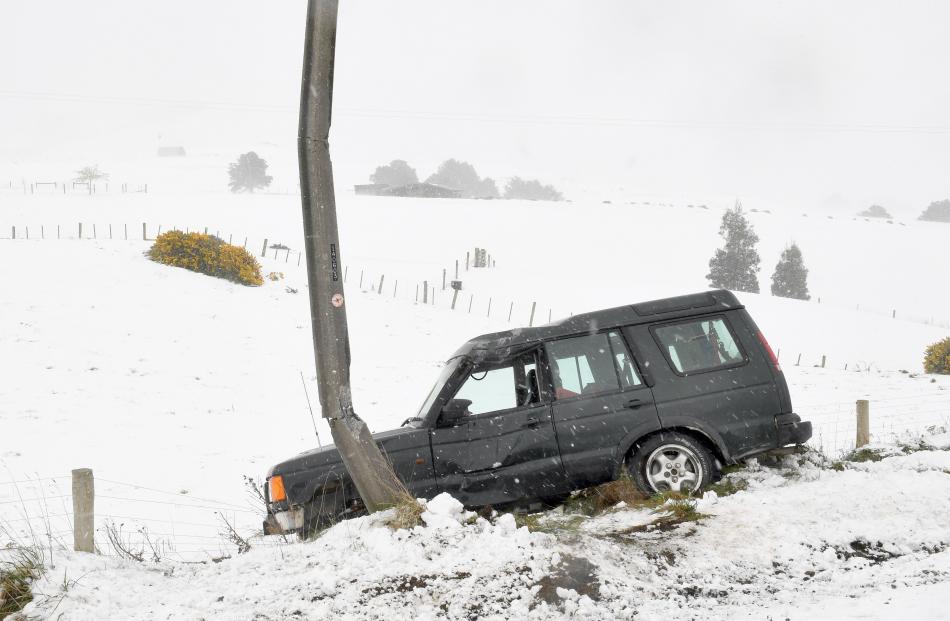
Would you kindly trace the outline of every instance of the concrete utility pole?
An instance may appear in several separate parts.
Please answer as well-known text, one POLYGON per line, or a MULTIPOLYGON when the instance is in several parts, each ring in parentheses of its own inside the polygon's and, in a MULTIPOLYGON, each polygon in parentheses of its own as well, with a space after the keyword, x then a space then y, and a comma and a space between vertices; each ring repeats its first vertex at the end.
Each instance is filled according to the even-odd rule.
POLYGON ((328 139, 330 128, 338 0, 309 0, 300 105, 298 149, 308 279, 319 396, 323 417, 328 419, 333 440, 367 510, 371 512, 394 504, 399 486, 391 467, 382 454, 366 426, 353 410, 350 382, 350 355, 333 179, 328 139))

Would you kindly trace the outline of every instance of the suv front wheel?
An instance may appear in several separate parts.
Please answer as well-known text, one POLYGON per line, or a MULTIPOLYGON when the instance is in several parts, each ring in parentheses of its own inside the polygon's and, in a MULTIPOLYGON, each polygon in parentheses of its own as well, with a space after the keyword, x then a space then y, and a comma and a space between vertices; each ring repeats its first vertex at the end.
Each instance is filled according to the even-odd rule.
POLYGON ((686 494, 695 493, 712 481, 714 466, 712 455, 704 446, 690 436, 676 432, 663 432, 648 438, 642 443, 635 446, 628 463, 628 468, 638 488, 649 495, 665 492, 674 492, 686 494))

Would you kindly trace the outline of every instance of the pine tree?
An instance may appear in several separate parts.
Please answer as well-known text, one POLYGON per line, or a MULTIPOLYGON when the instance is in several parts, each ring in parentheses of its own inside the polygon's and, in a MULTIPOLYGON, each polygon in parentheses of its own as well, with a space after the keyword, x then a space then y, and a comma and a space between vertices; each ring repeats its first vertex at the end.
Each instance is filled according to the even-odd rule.
POLYGON ((801 249, 794 243, 784 250, 772 276, 771 292, 775 296, 803 300, 810 300, 807 283, 808 269, 804 266, 801 249))
POLYGON ((737 201, 735 207, 724 212, 719 233, 725 240, 725 246, 717 250, 709 262, 710 273, 706 275, 711 287, 754 293, 759 293, 758 275, 760 259, 755 247, 759 239, 743 212, 741 204, 737 201))
POLYGON ((237 161, 229 165, 229 173, 230 177, 229 188, 234 193, 246 191, 252 193, 255 189, 269 186, 273 178, 265 173, 268 167, 267 162, 252 151, 239 156, 237 161))

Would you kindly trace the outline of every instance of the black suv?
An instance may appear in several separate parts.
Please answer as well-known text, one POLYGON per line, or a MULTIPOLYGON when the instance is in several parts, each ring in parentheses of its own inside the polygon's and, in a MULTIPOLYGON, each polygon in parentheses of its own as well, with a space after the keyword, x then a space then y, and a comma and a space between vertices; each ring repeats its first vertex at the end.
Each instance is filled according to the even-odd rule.
MULTIPOLYGON (((398 429, 373 435, 412 495, 428 498, 447 491, 469 507, 505 505, 557 498, 571 491, 612 480, 625 470, 646 493, 672 490, 691 494, 711 482, 721 466, 773 448, 809 440, 813 427, 793 412, 788 388, 775 355, 754 322, 731 292, 721 290, 658 300, 579 315, 552 324, 480 336, 466 343, 449 359, 417 415, 398 429)), ((312 450, 274 466, 267 475, 268 531, 308 531, 322 521, 361 510, 358 496, 334 446, 312 450)))

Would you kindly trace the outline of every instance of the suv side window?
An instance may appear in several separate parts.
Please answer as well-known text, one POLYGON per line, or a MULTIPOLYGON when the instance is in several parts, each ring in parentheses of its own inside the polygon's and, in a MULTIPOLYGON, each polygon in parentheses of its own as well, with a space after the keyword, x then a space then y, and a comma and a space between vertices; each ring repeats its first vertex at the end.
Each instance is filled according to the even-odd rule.
POLYGON ((554 384, 556 399, 562 399, 582 395, 595 394, 620 390, 622 384, 624 388, 640 385, 642 383, 623 342, 619 334, 614 331, 607 334, 587 335, 554 341, 547 344, 547 354, 554 384))
POLYGON ((629 353, 622 337, 618 332, 609 332, 608 337, 612 350, 617 373, 619 375, 622 387, 626 389, 642 386, 642 381, 632 358, 629 353))
POLYGON ((733 366, 745 362, 745 357, 730 329, 722 317, 690 321, 657 327, 652 330, 670 364, 677 373, 687 374, 733 366))
POLYGON ((477 369, 472 372, 457 392, 454 398, 468 400, 472 402, 468 407, 468 415, 474 415, 505 410, 540 402, 540 396, 537 378, 537 365, 533 356, 522 357, 504 366, 488 369, 477 369))

